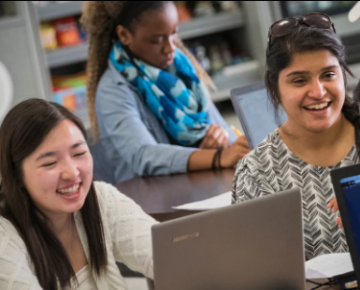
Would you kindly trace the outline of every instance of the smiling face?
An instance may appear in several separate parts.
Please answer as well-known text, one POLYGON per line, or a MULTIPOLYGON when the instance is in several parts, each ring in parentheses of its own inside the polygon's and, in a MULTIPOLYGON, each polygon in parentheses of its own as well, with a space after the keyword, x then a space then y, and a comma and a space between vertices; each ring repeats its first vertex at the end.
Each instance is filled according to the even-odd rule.
POLYGON ((92 182, 93 162, 90 152, 83 135, 77 126, 69 120, 63 120, 51 131, 37 149, 24 160, 22 165, 24 185, 36 206, 49 218, 55 215, 72 213, 81 209, 85 201, 92 182))
POLYGON ((174 43, 176 36, 178 21, 178 16, 176 7, 172 2, 168 2, 162 9, 146 11, 141 17, 139 22, 134 23, 134 28, 132 32, 122 26, 117 26, 117 34, 121 42, 128 47, 135 56, 146 63, 161 69, 165 69, 174 62, 174 52, 176 47, 174 43))
POLYGON ((315 132, 320 132, 330 128, 340 119, 341 111, 345 98, 345 88, 343 74, 338 59, 327 50, 318 50, 295 54, 289 66, 284 69, 280 72, 278 81, 281 103, 288 116, 288 120, 286 126, 293 131, 302 132, 306 131, 315 132))

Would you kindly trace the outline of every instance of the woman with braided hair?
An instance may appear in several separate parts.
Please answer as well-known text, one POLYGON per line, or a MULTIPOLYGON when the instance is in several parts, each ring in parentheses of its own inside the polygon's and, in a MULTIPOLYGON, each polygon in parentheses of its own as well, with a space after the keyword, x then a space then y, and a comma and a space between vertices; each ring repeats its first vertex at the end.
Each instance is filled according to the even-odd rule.
POLYGON ((178 20, 176 7, 172 1, 94 1, 86 4, 82 21, 89 34, 88 78, 87 91, 89 113, 93 131, 100 144, 107 164, 113 168, 115 183, 131 178, 136 174, 142 176, 178 173, 190 171, 234 166, 249 150, 245 137, 238 138, 225 122, 211 101, 205 84, 212 86, 212 81, 176 36, 178 20))

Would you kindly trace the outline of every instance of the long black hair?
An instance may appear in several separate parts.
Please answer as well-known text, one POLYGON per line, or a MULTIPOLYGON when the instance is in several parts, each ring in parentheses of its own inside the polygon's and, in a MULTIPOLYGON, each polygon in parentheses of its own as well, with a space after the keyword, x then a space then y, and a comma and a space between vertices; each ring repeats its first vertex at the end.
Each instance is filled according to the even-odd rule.
MULTIPOLYGON (((323 50, 327 50, 338 59, 344 78, 344 82, 345 88, 347 82, 346 73, 353 75, 345 61, 345 48, 338 35, 329 29, 318 29, 318 28, 301 25, 291 29, 290 33, 282 37, 272 39, 269 51, 267 53, 266 61, 265 82, 269 98, 273 105, 275 110, 275 116, 278 116, 278 110, 281 105, 278 83, 279 73, 289 65, 294 54, 310 51, 323 50)), ((346 119, 354 125, 355 129, 355 141, 359 158, 360 156, 360 124, 359 103, 345 95, 345 100, 342 108, 342 112, 346 119)))
POLYGON ((359 82, 353 92, 353 97, 355 101, 360 102, 360 82, 359 82))
MULTIPOLYGON (((0 129, 0 215, 9 220, 18 231, 24 242, 35 268, 36 275, 42 288, 49 290, 57 290, 57 279, 62 288, 70 284, 71 279, 75 274, 68 256, 61 243, 49 227, 48 218, 35 206, 24 185, 23 178, 22 164, 24 159, 36 150, 50 132, 54 128, 63 120, 68 120, 75 124, 86 138, 86 132, 82 123, 75 115, 65 108, 57 104, 40 99, 29 99, 15 106, 6 116, 0 129)), ((93 182, 81 211, 81 212, 89 246, 90 254, 90 264, 93 271, 97 274, 106 269, 107 259, 101 214, 93 182)))

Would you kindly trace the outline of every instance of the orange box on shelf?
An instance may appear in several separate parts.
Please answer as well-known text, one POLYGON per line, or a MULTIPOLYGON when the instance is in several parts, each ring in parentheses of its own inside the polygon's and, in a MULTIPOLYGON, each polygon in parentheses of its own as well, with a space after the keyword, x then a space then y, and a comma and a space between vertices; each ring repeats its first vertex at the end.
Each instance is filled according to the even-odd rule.
POLYGON ((54 21, 54 23, 56 30, 56 35, 58 44, 60 47, 65 46, 75 46, 81 44, 81 39, 79 31, 77 25, 77 23, 74 17, 69 17, 65 18, 54 21))
POLYGON ((63 105, 67 108, 74 111, 76 110, 76 97, 73 93, 72 95, 65 96, 63 99, 63 105))
POLYGON ((77 87, 64 89, 56 89, 55 87, 53 94, 53 98, 54 102, 55 102, 62 105, 71 110, 76 111, 80 110, 82 111, 86 109, 87 108, 86 95, 86 87, 85 85, 77 87))

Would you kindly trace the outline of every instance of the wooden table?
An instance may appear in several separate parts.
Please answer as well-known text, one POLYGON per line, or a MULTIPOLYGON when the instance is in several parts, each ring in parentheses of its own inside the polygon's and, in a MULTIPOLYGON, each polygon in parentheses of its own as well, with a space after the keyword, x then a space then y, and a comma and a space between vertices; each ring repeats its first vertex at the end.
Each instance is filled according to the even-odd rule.
POLYGON ((232 182, 235 171, 234 169, 223 169, 225 170, 214 171, 210 170, 177 175, 148 177, 144 178, 136 177, 130 180, 118 184, 117 187, 120 191, 131 198, 142 207, 145 212, 159 221, 164 221, 176 218, 190 214, 195 212, 173 210, 172 207, 209 198, 231 190, 232 182))

